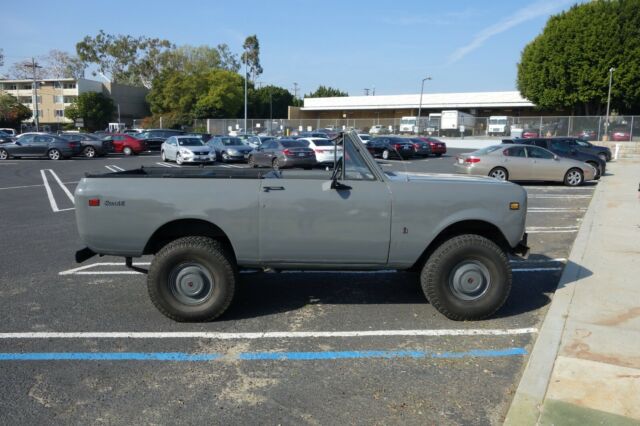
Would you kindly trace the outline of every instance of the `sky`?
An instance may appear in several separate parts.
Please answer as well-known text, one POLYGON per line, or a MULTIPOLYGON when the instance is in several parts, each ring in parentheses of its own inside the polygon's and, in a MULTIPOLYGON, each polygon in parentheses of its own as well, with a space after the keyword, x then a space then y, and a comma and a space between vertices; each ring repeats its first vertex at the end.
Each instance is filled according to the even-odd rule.
POLYGON ((419 93, 422 77, 432 77, 425 85, 425 93, 516 90, 517 65, 522 49, 542 31, 548 17, 569 8, 577 0, 496 0, 490 1, 468 0, 438 1, 426 0, 380 1, 376 0, 220 1, 129 1, 111 0, 107 2, 65 1, 53 4, 49 1, 32 0, 29 4, 29 13, 21 2, 9 2, 3 6, 3 23, 0 27, 0 48, 4 49, 5 63, 0 74, 12 63, 45 54, 52 49, 75 52, 75 44, 87 35, 96 35, 100 29, 108 33, 165 38, 178 45, 215 45, 226 42, 234 52, 239 53, 246 35, 257 34, 260 44, 260 59, 264 72, 257 80, 287 88, 293 92, 294 82, 299 86, 299 95, 313 91, 321 84, 338 88, 352 95, 364 95, 364 88, 375 89, 376 95, 419 93))

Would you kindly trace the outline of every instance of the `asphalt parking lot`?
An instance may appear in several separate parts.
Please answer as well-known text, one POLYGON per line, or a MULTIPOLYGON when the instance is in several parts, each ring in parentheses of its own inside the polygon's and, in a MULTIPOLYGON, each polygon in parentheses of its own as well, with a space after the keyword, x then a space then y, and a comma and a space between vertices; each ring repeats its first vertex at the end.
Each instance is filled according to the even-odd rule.
MULTIPOLYGON (((62 160, 11 160, 0 162, 1 267, 0 272, 0 418, 3 424, 70 423, 165 423, 169 418, 184 423, 247 424, 362 424, 494 424, 502 421, 557 283, 596 184, 571 189, 558 184, 524 185, 529 197, 527 225, 531 255, 527 261, 513 261, 514 283, 511 297, 495 318, 478 322, 456 322, 446 319, 425 301, 416 276, 409 273, 242 273, 238 295, 230 309, 217 322, 198 324, 175 323, 161 315, 152 305, 146 293, 145 277, 125 268, 121 258, 93 258, 81 266, 74 263, 73 255, 81 245, 76 233, 72 193, 85 172, 109 172, 146 166, 179 167, 172 163, 163 163, 158 155, 62 160)), ((383 162, 385 170, 452 173, 453 156, 461 150, 451 150, 446 157, 383 162)), ((242 163, 206 167, 245 167, 242 163)))

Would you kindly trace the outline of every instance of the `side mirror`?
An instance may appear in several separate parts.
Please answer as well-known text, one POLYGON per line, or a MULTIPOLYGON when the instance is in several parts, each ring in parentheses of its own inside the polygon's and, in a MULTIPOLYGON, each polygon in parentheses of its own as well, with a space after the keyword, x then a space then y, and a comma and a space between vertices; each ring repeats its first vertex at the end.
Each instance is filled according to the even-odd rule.
POLYGON ((16 140, 15 143, 15 145, 21 146, 21 145, 20 141, 16 140))

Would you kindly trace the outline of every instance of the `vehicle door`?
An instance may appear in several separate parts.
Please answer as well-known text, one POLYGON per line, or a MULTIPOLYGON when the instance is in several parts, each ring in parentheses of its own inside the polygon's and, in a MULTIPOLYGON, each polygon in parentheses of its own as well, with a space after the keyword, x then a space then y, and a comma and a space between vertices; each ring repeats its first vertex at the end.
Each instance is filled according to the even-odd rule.
POLYGON ((271 166, 274 158, 277 158, 282 147, 279 141, 271 141, 266 148, 262 150, 263 158, 263 165, 271 166))
POLYGON ((536 146, 529 146, 526 147, 527 153, 527 157, 531 165, 531 172, 536 180, 547 180, 556 181, 561 180, 563 176, 558 163, 554 158, 554 154, 546 150, 536 146))
POLYGON ((172 137, 167 139, 164 143, 165 151, 165 157, 169 160, 175 160, 176 158, 177 150, 177 146, 175 138, 172 137))
POLYGON ((388 259, 391 219, 391 195, 386 182, 379 180, 367 165, 354 145, 347 141, 344 155, 346 167, 336 187, 332 188, 331 172, 326 172, 326 177, 321 174, 287 170, 281 171, 280 178, 266 178, 261 180, 259 226, 259 241, 260 259, 265 264, 340 264, 385 265, 388 259))
POLYGON ((577 160, 578 152, 577 150, 573 149, 568 145, 559 140, 552 139, 548 141, 549 145, 549 150, 562 157, 568 158, 572 159, 577 160))
POLYGON ((531 172, 532 168, 530 163, 526 156, 525 146, 521 145, 514 145, 503 151, 503 155, 505 156, 504 164, 508 172, 510 180, 525 180, 534 179, 531 172))
POLYGON ((38 156, 45 156, 50 146, 50 143, 53 142, 53 138, 49 136, 43 135, 36 135, 30 145, 28 151, 29 155, 38 156))
MULTIPOLYGON (((253 154, 255 162, 259 165, 267 165, 267 163, 265 151, 269 149, 273 146, 275 142, 273 141, 267 141, 257 148, 256 149, 253 154)), ((271 165, 270 161, 268 165, 271 165)))
POLYGON ((17 142, 15 147, 11 153, 12 155, 23 156, 27 156, 31 155, 29 151, 35 135, 26 135, 19 138, 16 142, 17 142))
POLYGON ((122 152, 123 146, 124 136, 115 135, 111 137, 114 149, 114 152, 122 152))

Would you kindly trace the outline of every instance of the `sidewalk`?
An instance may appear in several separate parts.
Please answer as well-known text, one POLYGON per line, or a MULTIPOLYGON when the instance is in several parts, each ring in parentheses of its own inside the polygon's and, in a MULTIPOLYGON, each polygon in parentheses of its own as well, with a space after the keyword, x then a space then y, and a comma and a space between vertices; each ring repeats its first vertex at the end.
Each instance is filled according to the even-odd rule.
POLYGON ((505 425, 640 425, 640 158, 629 158, 610 163, 609 172, 598 185, 575 242, 569 258, 506 418, 505 425))

